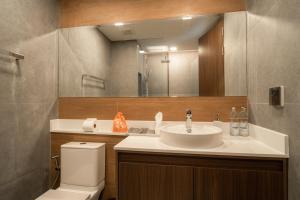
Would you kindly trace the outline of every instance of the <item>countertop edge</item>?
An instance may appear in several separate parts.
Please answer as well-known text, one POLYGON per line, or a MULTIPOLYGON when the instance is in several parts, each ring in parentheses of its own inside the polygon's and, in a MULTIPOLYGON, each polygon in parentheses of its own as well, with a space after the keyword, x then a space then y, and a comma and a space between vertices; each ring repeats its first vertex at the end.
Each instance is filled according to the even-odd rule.
POLYGON ((162 153, 178 155, 182 154, 183 155, 192 155, 211 156, 221 156, 236 157, 255 158, 265 158, 284 159, 289 159, 289 155, 269 154, 254 154, 246 153, 218 152, 213 152, 201 151, 193 152, 181 150, 160 150, 146 149, 130 148, 114 147, 114 150, 118 152, 143 153, 162 153))

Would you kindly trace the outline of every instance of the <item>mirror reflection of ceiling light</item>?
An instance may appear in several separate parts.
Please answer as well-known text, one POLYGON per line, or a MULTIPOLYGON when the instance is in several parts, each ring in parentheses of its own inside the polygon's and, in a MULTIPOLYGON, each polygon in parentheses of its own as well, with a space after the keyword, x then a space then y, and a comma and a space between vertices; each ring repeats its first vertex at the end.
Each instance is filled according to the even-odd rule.
POLYGON ((123 26, 125 24, 122 22, 118 22, 113 25, 117 26, 123 26))
POLYGON ((199 46, 198 51, 199 54, 203 54, 204 50, 203 47, 199 46))
POLYGON ((144 54, 146 52, 144 50, 140 50, 139 52, 140 54, 144 54))
POLYGON ((182 20, 191 20, 192 18, 192 16, 184 16, 183 15, 182 20))
POLYGON ((149 53, 156 52, 167 52, 168 50, 168 46, 148 46, 147 48, 147 52, 151 52, 149 53))
POLYGON ((177 47, 170 47, 170 51, 177 51, 177 47))

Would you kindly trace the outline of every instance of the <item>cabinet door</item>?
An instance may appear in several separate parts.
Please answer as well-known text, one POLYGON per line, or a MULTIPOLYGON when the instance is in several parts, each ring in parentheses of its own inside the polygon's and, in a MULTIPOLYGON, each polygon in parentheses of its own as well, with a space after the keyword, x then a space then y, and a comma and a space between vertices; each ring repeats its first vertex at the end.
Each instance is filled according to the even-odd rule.
POLYGON ((232 169, 208 168, 195 168, 194 174, 195 184, 195 200, 284 200, 283 187, 283 180, 282 173, 275 171, 254 170, 232 169))
POLYGON ((193 169, 190 167, 178 166, 174 166, 154 164, 134 163, 120 162, 119 165, 119 200, 193 200, 193 169))

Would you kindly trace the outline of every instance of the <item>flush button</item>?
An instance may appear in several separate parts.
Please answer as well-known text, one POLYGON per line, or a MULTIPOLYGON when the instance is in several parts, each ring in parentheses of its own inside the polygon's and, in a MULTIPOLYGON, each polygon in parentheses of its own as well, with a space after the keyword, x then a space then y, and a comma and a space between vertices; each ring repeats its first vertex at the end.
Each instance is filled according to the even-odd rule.
POLYGON ((280 86, 278 87, 274 87, 269 89, 269 104, 275 106, 283 107, 284 105, 284 86, 280 86))

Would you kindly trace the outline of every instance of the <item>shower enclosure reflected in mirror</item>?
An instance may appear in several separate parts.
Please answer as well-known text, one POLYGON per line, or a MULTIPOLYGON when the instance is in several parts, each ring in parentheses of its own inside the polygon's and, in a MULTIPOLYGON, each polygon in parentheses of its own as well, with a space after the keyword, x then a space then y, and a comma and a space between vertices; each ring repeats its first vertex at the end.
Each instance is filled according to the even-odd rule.
POLYGON ((123 97, 178 96, 247 96, 246 71, 246 12, 236 12, 216 15, 202 16, 188 16, 180 18, 160 20, 156 20, 128 23, 119 23, 106 25, 64 28, 59 30, 59 97, 123 97))

